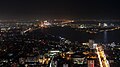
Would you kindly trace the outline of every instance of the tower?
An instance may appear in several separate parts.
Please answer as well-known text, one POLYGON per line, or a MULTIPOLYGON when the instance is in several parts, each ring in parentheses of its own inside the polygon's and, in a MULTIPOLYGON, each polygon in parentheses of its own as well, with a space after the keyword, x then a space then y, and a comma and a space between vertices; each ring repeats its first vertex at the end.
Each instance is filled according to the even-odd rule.
POLYGON ((94 40, 89 40, 89 48, 92 49, 93 49, 94 40))

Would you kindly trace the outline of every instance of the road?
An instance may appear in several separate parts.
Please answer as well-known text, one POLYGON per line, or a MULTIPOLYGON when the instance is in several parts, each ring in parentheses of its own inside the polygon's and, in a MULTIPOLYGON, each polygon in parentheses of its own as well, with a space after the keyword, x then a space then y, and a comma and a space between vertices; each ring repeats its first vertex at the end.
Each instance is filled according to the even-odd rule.
POLYGON ((99 61, 100 67, 110 67, 108 60, 107 61, 106 56, 102 47, 103 46, 97 46, 96 48, 99 61))

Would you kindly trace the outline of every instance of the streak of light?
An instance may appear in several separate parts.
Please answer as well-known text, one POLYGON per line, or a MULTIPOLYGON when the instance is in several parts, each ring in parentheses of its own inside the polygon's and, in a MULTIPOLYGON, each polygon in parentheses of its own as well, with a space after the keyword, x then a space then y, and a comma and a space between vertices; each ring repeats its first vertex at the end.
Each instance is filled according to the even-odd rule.
POLYGON ((98 47, 96 47, 97 53, 99 59, 100 65, 100 67, 103 67, 102 62, 100 56, 98 49, 98 47))

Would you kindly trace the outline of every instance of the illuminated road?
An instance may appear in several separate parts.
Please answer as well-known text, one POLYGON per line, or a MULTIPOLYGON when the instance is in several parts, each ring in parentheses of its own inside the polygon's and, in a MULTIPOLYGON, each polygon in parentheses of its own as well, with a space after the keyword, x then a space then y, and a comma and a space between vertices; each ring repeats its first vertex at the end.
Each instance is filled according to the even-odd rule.
POLYGON ((99 59, 100 67, 110 67, 108 60, 107 61, 106 56, 102 47, 102 46, 97 47, 99 46, 96 47, 98 57, 99 59))
POLYGON ((98 50, 98 47, 96 47, 98 57, 100 65, 100 67, 103 67, 102 62, 100 56, 100 54, 98 50))

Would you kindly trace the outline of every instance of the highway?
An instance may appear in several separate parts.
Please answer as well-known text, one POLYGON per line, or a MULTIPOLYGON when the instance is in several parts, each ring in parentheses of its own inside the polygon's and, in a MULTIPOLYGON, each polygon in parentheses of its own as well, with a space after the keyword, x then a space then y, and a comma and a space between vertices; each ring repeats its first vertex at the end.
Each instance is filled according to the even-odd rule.
POLYGON ((97 46, 96 48, 99 61, 100 67, 110 67, 108 60, 107 61, 106 56, 102 47, 103 46, 97 46))

